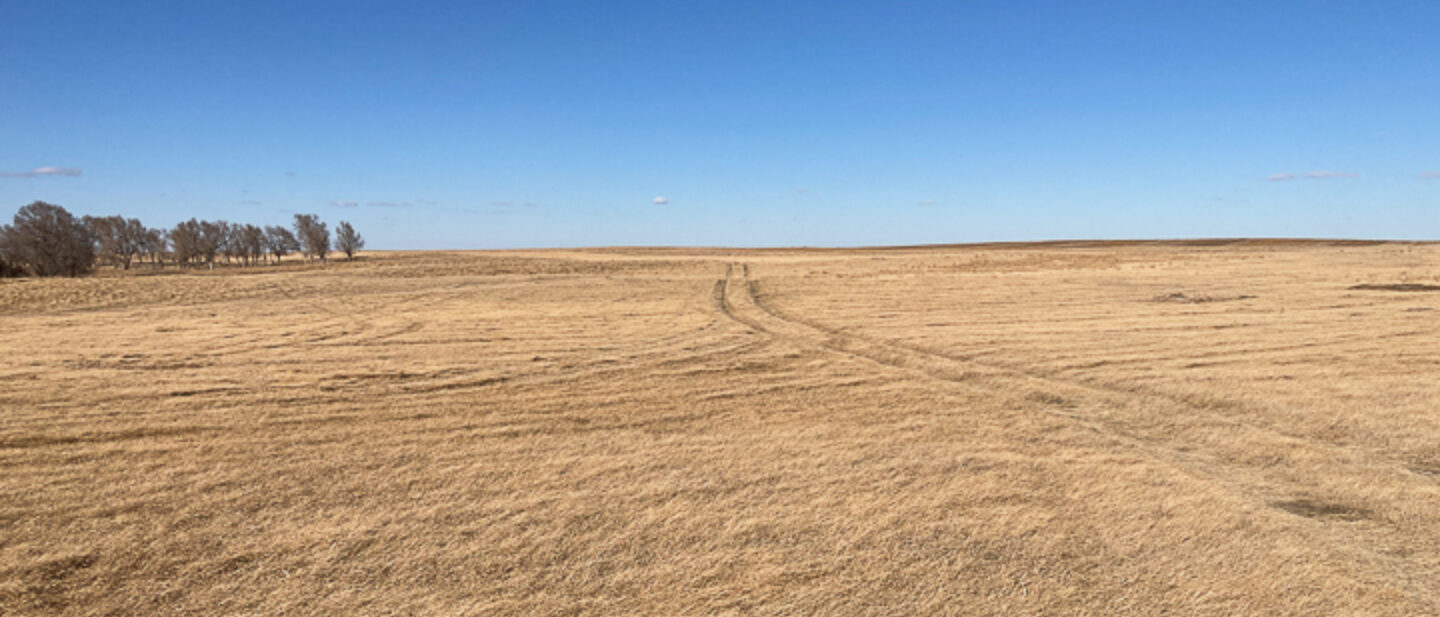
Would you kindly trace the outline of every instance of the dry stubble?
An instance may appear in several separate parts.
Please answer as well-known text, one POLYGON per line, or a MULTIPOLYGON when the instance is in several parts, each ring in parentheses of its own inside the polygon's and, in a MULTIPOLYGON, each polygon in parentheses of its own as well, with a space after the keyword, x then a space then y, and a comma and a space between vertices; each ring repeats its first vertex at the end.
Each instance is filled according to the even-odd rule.
POLYGON ((1225 244, 1090 244, 829 251, 602 250, 496 253, 370 254, 356 264, 0 283, 0 614, 729 614, 1440 615, 1440 293, 1352 286, 1440 283, 1440 248, 1406 244, 1350 245, 1266 242, 1225 244))

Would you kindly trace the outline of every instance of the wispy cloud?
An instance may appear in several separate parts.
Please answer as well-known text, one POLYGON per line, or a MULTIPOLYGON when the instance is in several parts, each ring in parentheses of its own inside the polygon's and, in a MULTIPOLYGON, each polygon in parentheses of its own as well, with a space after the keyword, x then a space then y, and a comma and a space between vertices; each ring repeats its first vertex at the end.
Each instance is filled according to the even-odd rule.
POLYGON ((658 196, 652 199, 652 203, 658 205, 663 205, 669 203, 669 199, 663 196, 658 196))
POLYGON ((82 175, 82 171, 77 168, 72 168, 48 166, 38 167, 26 172, 0 172, 0 177, 7 177, 26 178, 48 176, 78 177, 82 175))
POLYGON ((1433 170, 1419 173, 1418 176, 1423 179, 1440 179, 1440 170, 1433 170))
POLYGON ((491 206, 499 208, 510 208, 514 207, 533 208, 539 207, 542 205, 536 202, 524 201, 499 200, 490 202, 491 206))
POLYGON ((334 200, 329 203, 334 207, 351 208, 363 207, 377 208, 400 209, 410 208, 414 207, 414 203, 407 201, 373 201, 361 202, 354 200, 334 200))
POLYGON ((1293 173, 1279 173, 1271 175, 1265 178, 1266 181, 1274 182, 1289 181, 1302 178, 1307 179, 1335 179, 1352 178, 1357 177, 1357 174, 1348 172, 1321 170, 1312 170, 1301 175, 1293 173))
POLYGON ((916 205, 921 206, 930 206, 935 205, 938 201, 931 199, 919 200, 921 201, 916 202, 916 205))
POLYGON ((262 205, 262 202, 257 200, 244 200, 239 203, 242 205, 262 205))

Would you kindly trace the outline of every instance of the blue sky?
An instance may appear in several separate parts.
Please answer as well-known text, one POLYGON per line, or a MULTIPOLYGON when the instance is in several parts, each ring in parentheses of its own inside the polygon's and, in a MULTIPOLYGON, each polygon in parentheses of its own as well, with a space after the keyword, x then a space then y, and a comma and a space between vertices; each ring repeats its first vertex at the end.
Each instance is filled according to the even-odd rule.
POLYGON ((9 3, 0 28, 0 215, 42 199, 84 214, 122 213, 164 227, 191 216, 274 224, 303 211, 352 221, 376 249, 608 245, 863 245, 1069 238, 1268 236, 1440 239, 1440 3, 1426 2, 497 2, 414 3, 164 2, 9 3))

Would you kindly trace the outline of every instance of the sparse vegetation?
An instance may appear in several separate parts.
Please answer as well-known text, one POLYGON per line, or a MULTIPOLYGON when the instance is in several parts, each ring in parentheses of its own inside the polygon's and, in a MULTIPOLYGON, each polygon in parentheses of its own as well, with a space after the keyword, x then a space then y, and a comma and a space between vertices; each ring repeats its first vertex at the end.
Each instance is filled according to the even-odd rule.
POLYGON ((1436 294, 1351 291, 1362 280, 1440 284, 1440 245, 1239 242, 1225 246, 1150 243, 909 248, 840 251, 635 249, 454 253, 373 253, 345 268, 224 269, 204 276, 131 276, 1 282, 0 392, 0 613, 23 615, 276 614, 541 615, 1433 615, 1440 611, 1439 360, 1436 294), (1175 291, 1236 302, 1149 302, 1175 291))

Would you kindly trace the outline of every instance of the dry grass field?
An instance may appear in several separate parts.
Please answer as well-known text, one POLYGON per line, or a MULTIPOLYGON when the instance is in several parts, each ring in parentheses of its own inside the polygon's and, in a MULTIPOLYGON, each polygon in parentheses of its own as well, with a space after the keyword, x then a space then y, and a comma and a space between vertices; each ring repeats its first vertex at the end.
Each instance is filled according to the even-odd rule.
POLYGON ((356 262, 0 283, 0 615, 1440 615, 1440 290, 1440 245, 1271 242, 1084 243, 838 250, 591 249, 586 251, 369 253, 356 262))

